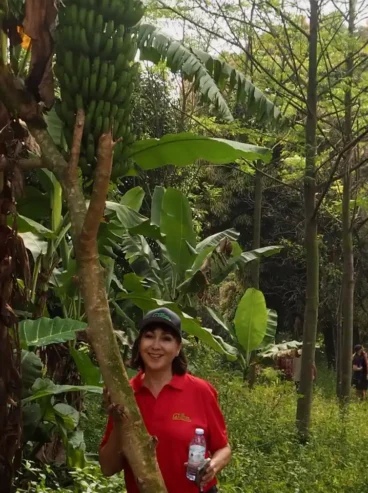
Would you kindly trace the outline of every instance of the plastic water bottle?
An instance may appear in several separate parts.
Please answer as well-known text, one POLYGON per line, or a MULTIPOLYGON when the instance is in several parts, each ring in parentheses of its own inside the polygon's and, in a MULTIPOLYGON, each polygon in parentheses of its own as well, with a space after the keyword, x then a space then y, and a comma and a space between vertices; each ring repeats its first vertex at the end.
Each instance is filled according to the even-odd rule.
POLYGON ((186 475, 189 480, 194 481, 196 480, 196 476, 198 469, 205 460, 206 448, 206 442, 203 429, 197 428, 195 431, 195 435, 192 440, 189 447, 189 453, 187 471, 186 475))

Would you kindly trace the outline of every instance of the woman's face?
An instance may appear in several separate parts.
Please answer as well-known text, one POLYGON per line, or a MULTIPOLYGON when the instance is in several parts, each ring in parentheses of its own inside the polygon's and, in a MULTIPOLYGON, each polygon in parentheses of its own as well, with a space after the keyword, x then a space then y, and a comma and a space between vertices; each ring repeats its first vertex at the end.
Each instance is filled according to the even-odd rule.
POLYGON ((158 327, 144 332, 141 338, 139 346, 139 352, 144 363, 146 371, 159 371, 171 369, 173 360, 180 352, 181 345, 171 333, 162 328, 158 327))

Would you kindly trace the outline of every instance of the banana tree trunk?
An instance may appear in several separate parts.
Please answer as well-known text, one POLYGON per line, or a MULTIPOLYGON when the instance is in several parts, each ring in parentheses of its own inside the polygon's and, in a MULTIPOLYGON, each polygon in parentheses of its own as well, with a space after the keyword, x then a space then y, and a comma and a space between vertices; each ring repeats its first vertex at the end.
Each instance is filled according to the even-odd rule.
POLYGON ((307 99, 306 146, 306 163, 304 181, 305 227, 305 244, 307 271, 306 302, 303 335, 303 350, 299 396, 296 417, 297 427, 301 440, 308 439, 312 400, 313 384, 312 370, 314 362, 319 300, 319 253, 317 233, 317 219, 315 211, 316 201, 316 141, 317 119, 317 64, 318 22, 318 0, 310 0, 310 25, 309 48, 309 71, 307 99))
POLYGON ((88 336, 96 355, 105 383, 109 390, 113 401, 125 407, 127 416, 126 424, 122 429, 123 452, 134 473, 139 491, 143 493, 167 493, 157 462, 155 452, 155 441, 149 436, 136 403, 120 354, 112 324, 105 285, 104 275, 99 259, 97 244, 97 234, 104 211, 111 171, 114 144, 110 133, 101 136, 98 148, 98 161, 93 191, 88 211, 87 210, 78 175, 78 163, 84 123, 84 112, 78 112, 69 166, 64 160, 55 147, 50 137, 46 131, 29 124, 30 129, 41 149, 43 157, 57 176, 62 186, 67 203, 72 225, 71 231, 78 267, 80 287, 84 302, 88 324, 88 336))
POLYGON ((29 289, 30 278, 28 256, 22 240, 17 234, 15 223, 12 228, 7 225, 7 220, 14 212, 15 203, 12 196, 12 187, 11 183, 13 172, 0 172, 3 177, 0 187, 0 285, 0 479, 0 493, 10 493, 12 489, 12 484, 15 471, 20 467, 21 457, 22 414, 21 407, 22 388, 21 371, 21 352, 18 335, 17 318, 12 308, 14 294, 20 295, 16 285, 16 279, 22 279, 25 283, 25 289, 29 289))

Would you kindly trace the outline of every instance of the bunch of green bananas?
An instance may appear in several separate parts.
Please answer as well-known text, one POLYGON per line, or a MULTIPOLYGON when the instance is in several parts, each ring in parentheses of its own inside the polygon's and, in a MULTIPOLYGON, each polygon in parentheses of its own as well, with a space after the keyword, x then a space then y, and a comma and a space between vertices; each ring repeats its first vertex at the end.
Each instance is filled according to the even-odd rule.
POLYGON ((64 135, 70 148, 77 109, 83 108, 86 115, 80 163, 85 175, 90 175, 95 167, 97 145, 100 135, 112 128, 114 140, 122 139, 115 147, 113 172, 117 176, 123 174, 127 165, 128 147, 136 140, 131 130, 130 121, 132 94, 138 72, 138 64, 134 62, 137 50, 137 44, 133 28, 142 18, 144 10, 141 0, 64 0, 64 5, 60 6, 58 27, 56 35, 56 62, 54 66, 54 72, 59 81, 61 100, 57 101, 55 109, 64 123, 64 135))

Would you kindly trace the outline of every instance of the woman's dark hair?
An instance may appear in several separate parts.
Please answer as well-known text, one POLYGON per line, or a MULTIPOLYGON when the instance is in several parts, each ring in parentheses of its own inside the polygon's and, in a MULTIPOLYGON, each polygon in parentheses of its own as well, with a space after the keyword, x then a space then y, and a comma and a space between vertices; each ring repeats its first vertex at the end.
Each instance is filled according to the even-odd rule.
MULTIPOLYGON (((149 331, 153 331, 158 328, 162 329, 166 332, 170 334, 180 343, 181 341, 177 334, 171 327, 162 325, 159 326, 155 324, 154 325, 150 325, 141 330, 137 338, 135 339, 132 350, 132 355, 129 366, 134 369, 139 369, 143 371, 145 370, 144 363, 139 351, 140 342, 144 334, 149 331)), ((178 356, 173 359, 172 366, 172 373, 175 375, 184 375, 187 371, 188 363, 187 365, 187 360, 182 348, 181 348, 178 356)))

